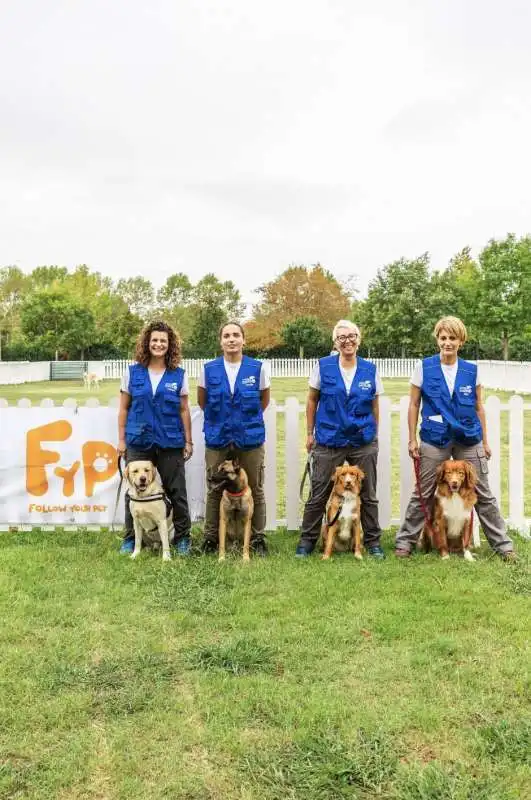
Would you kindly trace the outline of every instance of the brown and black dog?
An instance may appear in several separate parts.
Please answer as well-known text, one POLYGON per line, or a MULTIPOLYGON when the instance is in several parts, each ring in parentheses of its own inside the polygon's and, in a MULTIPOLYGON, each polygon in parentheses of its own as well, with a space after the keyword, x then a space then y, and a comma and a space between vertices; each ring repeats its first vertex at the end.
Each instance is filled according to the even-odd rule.
POLYGON ((426 524, 419 543, 427 551, 432 546, 438 550, 442 559, 449 559, 449 551, 461 553, 467 561, 474 562, 474 557, 469 548, 472 531, 472 512, 477 500, 476 490, 477 476, 474 466, 467 461, 459 460, 446 460, 437 467, 437 481, 432 522, 432 532, 426 524))
POLYGON ((362 481, 365 476, 362 470, 345 462, 342 466, 336 468, 333 478, 334 484, 326 506, 325 519, 321 532, 321 538, 325 549, 321 559, 329 559, 334 551, 338 552, 353 551, 356 559, 362 559, 361 549, 360 504, 360 492, 362 481))
POLYGON ((218 561, 225 560, 226 541, 243 541, 243 561, 250 561, 251 524, 254 508, 254 503, 246 472, 239 464, 238 459, 234 457, 225 459, 218 467, 211 479, 212 483, 224 489, 220 503, 219 532, 219 552, 218 561))

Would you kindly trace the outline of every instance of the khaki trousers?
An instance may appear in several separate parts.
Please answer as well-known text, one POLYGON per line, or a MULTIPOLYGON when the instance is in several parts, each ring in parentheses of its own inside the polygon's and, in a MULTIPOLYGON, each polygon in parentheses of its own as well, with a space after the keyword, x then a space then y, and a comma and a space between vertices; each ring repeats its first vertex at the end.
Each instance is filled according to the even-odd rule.
POLYGON ((218 450, 216 449, 206 448, 205 453, 207 488, 204 533, 204 539, 218 544, 219 517, 220 503, 223 489, 212 484, 211 477, 216 471, 219 465, 226 459, 229 452, 234 453, 238 458, 240 464, 246 471, 250 488, 252 492, 254 504, 254 511, 252 519, 252 527, 251 542, 263 540, 266 521, 266 510, 264 490, 264 467, 265 447, 261 446, 250 450, 240 450, 232 446, 218 450))

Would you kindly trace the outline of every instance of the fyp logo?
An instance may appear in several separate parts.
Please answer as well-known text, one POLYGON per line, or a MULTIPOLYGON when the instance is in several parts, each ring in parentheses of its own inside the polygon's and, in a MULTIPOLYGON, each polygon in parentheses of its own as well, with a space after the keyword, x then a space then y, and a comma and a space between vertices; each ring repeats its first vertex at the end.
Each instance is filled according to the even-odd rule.
MULTIPOLYGON (((60 453, 54 450, 43 449, 42 442, 56 441, 60 442, 68 440, 72 434, 72 426, 67 420, 59 420, 28 430, 26 437, 26 490, 34 496, 42 496, 47 493, 49 487, 45 465, 57 463, 61 458, 60 453)), ((63 481, 62 493, 66 497, 71 497, 75 491, 74 480, 81 466, 83 470, 85 497, 92 497, 96 484, 105 482, 112 478, 117 471, 118 455, 115 447, 107 442, 94 440, 83 443, 81 450, 81 460, 76 460, 69 469, 58 465, 54 470, 54 474, 63 481)))

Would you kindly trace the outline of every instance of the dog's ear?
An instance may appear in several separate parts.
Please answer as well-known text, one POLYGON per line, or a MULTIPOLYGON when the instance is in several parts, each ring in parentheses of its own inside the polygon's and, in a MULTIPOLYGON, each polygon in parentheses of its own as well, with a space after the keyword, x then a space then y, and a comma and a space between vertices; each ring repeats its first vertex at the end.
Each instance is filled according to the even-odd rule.
POLYGON ((239 472, 240 468, 239 460, 238 457, 234 457, 232 460, 233 468, 235 472, 239 472))
POLYGON ((150 469, 149 467, 150 475, 150 483, 154 483, 153 482, 155 479, 156 474, 156 470, 154 464, 151 464, 150 469))
POLYGON ((124 477, 126 480, 126 481, 130 482, 129 473, 129 465, 126 465, 125 469, 124 470, 124 477))
POLYGON ((436 472, 436 479, 439 484, 443 479, 445 471, 445 462, 443 462, 437 467, 436 472))
POLYGON ((476 470, 473 464, 469 462, 465 462, 465 471, 466 481, 469 488, 474 488, 476 485, 478 480, 476 470))
POLYGON ((360 486, 362 482, 365 477, 365 473, 358 467, 355 467, 356 472, 355 473, 356 477, 359 482, 360 486))

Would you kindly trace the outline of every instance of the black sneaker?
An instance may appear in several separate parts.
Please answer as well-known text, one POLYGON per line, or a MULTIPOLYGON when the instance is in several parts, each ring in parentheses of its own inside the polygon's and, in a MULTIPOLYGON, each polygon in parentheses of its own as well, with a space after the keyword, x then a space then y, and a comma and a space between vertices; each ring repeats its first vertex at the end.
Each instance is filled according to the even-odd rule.
POLYGON ((268 554, 268 549, 265 540, 261 539, 251 543, 251 549, 253 553, 257 556, 262 557, 266 557, 268 554))
POLYGON ((202 544, 201 548, 202 554, 212 554, 218 552, 218 543, 209 539, 205 539, 202 544))

